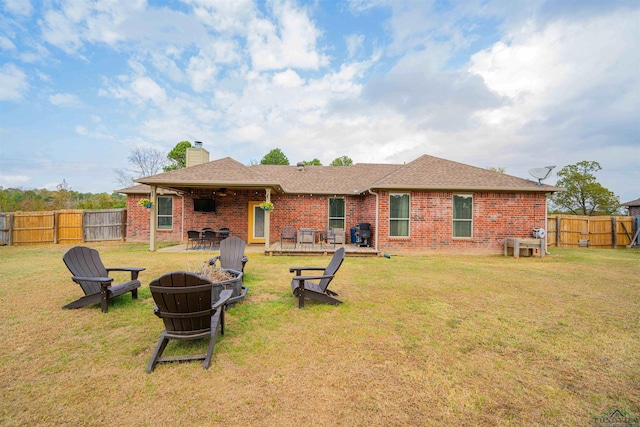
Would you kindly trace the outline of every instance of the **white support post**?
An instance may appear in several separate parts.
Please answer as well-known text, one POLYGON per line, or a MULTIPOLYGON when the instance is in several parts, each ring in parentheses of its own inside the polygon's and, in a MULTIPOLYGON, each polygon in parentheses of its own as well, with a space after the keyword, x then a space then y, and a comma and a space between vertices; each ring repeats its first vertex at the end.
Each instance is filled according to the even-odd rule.
MULTIPOLYGON (((271 211, 265 211, 264 223, 265 251, 269 250, 270 242, 270 215, 271 211)), ((265 201, 271 201, 271 189, 266 187, 265 192, 265 201)))
POLYGON ((150 209, 150 228, 149 226, 150 232, 150 251, 156 251, 156 228, 157 220, 156 222, 157 214, 157 186, 151 186, 151 199, 153 203, 150 209))

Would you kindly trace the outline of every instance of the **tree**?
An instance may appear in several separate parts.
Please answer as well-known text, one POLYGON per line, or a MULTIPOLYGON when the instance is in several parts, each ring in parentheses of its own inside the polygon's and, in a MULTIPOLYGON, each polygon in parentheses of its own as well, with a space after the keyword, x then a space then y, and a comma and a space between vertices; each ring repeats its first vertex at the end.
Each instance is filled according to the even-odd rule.
POLYGON ((140 148, 138 147, 132 150, 128 158, 129 163, 134 165, 135 169, 113 169, 116 176, 116 182, 125 187, 135 186, 134 179, 147 176, 154 175, 160 172, 167 161, 165 155, 160 151, 154 148, 140 148))
POLYGON ((71 188, 64 178, 62 182, 56 186, 57 190, 58 191, 53 194, 52 207, 55 210, 66 209, 70 209, 74 208, 75 204, 72 198, 71 188))
POLYGON ((186 155, 187 149, 192 147, 192 144, 188 141, 181 141, 167 154, 167 158, 171 163, 163 168, 164 172, 182 168, 186 167, 186 155))
POLYGON ((491 166, 487 168, 487 169, 491 171, 496 172, 503 174, 505 173, 505 167, 499 167, 491 166))
POLYGON ((566 190, 553 195, 552 201, 556 208, 560 211, 577 215, 614 215, 619 213, 619 198, 612 192, 598 183, 594 174, 602 169, 599 163, 594 161, 581 161, 581 162, 563 167, 556 175, 560 178, 555 185, 566 190))
POLYGON ((333 166, 352 166, 353 164, 353 160, 349 157, 345 155, 342 156, 337 158, 332 161, 330 165, 333 166))
POLYGON ((302 162, 306 165, 309 165, 322 166, 322 164, 319 159, 315 158, 311 161, 304 161, 302 162))
POLYGON ((275 148, 265 155, 260 162, 260 164, 267 165, 290 165, 288 158, 284 154, 279 148, 275 148))

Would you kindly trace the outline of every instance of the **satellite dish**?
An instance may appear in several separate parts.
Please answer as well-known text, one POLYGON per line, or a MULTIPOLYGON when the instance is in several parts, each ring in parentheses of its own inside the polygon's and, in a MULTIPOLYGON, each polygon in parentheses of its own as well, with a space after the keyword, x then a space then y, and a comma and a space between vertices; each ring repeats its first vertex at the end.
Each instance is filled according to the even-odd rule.
POLYGON ((538 185, 541 185, 542 181, 543 180, 547 178, 548 178, 551 173, 551 171, 557 166, 546 166, 542 168, 534 168, 530 170, 529 169, 529 174, 538 179, 538 185))

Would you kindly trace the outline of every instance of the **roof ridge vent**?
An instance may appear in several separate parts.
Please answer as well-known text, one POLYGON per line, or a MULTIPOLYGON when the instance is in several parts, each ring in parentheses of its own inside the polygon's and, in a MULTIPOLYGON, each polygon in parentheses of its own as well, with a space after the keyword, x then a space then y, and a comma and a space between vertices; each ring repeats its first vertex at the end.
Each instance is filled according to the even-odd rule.
POLYGON ((297 165, 297 170, 300 171, 304 170, 305 166, 305 163, 303 162, 298 162, 297 165))

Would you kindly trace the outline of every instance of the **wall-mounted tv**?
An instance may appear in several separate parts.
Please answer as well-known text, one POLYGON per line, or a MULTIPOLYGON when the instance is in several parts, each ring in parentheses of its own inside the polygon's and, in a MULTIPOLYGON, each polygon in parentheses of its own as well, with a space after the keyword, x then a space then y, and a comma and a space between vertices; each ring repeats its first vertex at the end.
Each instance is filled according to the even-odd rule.
POLYGON ((212 199, 194 199, 194 211, 199 212, 215 212, 215 201, 212 199))

